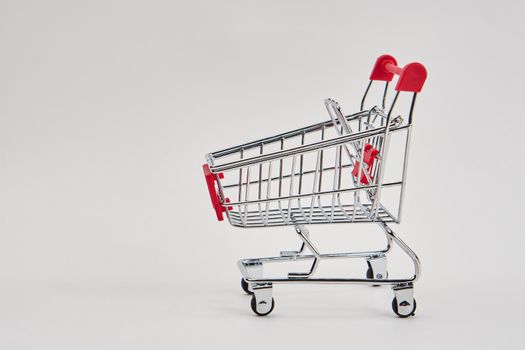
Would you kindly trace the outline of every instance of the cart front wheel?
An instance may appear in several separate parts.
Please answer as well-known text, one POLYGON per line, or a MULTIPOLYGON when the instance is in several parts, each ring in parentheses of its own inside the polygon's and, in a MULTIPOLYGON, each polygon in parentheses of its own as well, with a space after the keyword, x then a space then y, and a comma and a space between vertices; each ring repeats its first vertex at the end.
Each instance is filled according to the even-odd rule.
POLYGON ((253 295, 255 293, 249 289, 249 285, 242 277, 241 280, 241 287, 244 292, 249 295, 253 295))
POLYGON ((253 311, 253 312, 259 316, 265 316, 269 314, 273 311, 275 304, 273 297, 271 300, 271 307, 268 312, 262 313, 257 311, 257 303, 255 295, 253 295, 251 301, 251 307, 253 311))
POLYGON ((394 299, 392 301, 392 308, 395 314, 400 317, 402 318, 406 318, 410 316, 414 316, 417 305, 416 301, 417 300, 413 299, 413 306, 412 310, 403 314, 400 313, 398 309, 398 303, 396 298, 394 296, 394 299))

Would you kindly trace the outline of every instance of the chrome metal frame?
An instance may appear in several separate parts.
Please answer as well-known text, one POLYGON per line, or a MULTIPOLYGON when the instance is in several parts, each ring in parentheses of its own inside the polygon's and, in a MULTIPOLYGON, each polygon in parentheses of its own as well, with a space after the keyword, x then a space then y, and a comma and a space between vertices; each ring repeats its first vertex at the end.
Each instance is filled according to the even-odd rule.
POLYGON ((372 84, 370 80, 361 102, 361 112, 345 116, 337 102, 329 99, 324 102, 331 120, 274 136, 211 153, 205 157, 212 173, 224 175, 224 179, 217 179, 217 192, 229 221, 234 226, 245 228, 293 225, 302 245, 298 251, 282 251, 279 256, 239 260, 238 265, 242 276, 256 300, 256 313, 261 314, 269 313, 273 307, 272 286, 279 283, 322 283, 345 284, 388 285, 393 287, 397 302, 397 313, 401 315, 413 313, 413 284, 420 277, 420 263, 417 256, 394 232, 387 223, 400 223, 404 196, 413 113, 417 92, 413 96, 406 122, 401 116, 393 117, 393 112, 400 93, 396 92, 390 106, 386 109, 388 81, 385 86, 380 107, 365 108, 366 99, 372 84), (373 223, 378 225, 386 236, 387 244, 385 248, 375 251, 336 253, 321 253, 313 243, 305 225, 335 223, 373 223), (368 264, 371 278, 320 278, 314 276, 321 260, 362 257, 368 264), (404 143, 403 166, 400 178, 387 182, 383 180, 391 135, 405 132, 404 143), (415 273, 410 277, 398 279, 389 279, 386 267, 386 258, 395 242, 412 260, 415 273), (286 278, 263 277, 263 264, 299 260, 312 260, 310 270, 303 272, 290 272, 286 278), (383 189, 399 188, 397 211, 381 202, 383 189), (365 147, 373 147, 378 153, 371 166, 365 161, 365 147), (354 176, 350 171, 357 168, 358 175, 354 176))

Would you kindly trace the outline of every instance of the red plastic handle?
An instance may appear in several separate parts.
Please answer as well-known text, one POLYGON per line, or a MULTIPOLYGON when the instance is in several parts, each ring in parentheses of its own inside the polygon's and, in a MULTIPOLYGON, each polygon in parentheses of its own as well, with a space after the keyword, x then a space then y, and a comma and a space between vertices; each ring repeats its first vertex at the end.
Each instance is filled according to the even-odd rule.
POLYGON ((425 67, 421 63, 415 62, 407 64, 403 67, 399 67, 395 58, 390 55, 383 55, 378 57, 376 61, 370 76, 370 80, 388 81, 392 81, 394 74, 400 75, 395 88, 397 91, 416 92, 420 92, 427 77, 427 72, 425 67))
MULTIPOLYGON (((203 164, 203 170, 208 189, 213 208, 214 208, 218 221, 224 221, 223 214, 226 210, 222 205, 220 201, 220 198, 217 193, 215 185, 215 182, 217 182, 225 176, 221 173, 217 174, 213 174, 209 168, 208 164, 203 164)), ((225 198, 225 202, 228 203, 230 202, 229 198, 225 198)), ((232 207, 228 207, 228 211, 232 209, 232 207)))

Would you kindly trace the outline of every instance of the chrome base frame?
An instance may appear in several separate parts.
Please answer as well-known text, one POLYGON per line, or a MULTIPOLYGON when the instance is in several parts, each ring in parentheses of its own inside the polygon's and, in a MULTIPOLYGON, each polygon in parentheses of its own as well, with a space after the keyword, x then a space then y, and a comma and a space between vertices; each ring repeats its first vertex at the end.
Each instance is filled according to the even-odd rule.
POLYGON ((413 315, 415 307, 413 293, 414 283, 420 278, 420 263, 419 259, 412 249, 396 235, 392 229, 384 222, 376 222, 387 237, 387 246, 383 250, 360 252, 337 253, 321 254, 310 239, 309 231, 302 225, 296 225, 295 230, 302 242, 300 249, 296 251, 282 251, 279 256, 273 257, 251 258, 238 261, 238 266, 243 279, 247 282, 249 291, 254 293, 258 313, 267 314, 271 304, 273 284, 286 283, 312 283, 335 284, 386 285, 392 286, 395 296, 394 302, 398 304, 395 313, 402 317, 413 315), (312 278, 321 260, 334 259, 365 258, 373 278, 312 278), (399 279, 389 279, 386 266, 387 254, 391 251, 393 242, 397 244, 411 259, 414 265, 414 274, 411 278, 399 279), (263 277, 263 264, 270 263, 300 260, 313 260, 308 272, 290 272, 287 278, 275 278, 263 277), (312 254, 303 254, 307 248, 312 254))

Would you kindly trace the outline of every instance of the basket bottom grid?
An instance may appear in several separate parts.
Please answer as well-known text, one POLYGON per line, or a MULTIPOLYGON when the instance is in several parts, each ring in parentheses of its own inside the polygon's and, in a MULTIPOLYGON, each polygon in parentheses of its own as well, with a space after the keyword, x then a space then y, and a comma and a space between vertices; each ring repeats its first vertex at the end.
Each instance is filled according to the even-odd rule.
POLYGON ((376 218, 369 214, 371 209, 371 204, 362 204, 357 206, 351 205, 335 205, 332 211, 332 206, 326 206, 310 208, 311 207, 294 207, 289 209, 285 204, 281 208, 267 209, 263 204, 255 210, 246 210, 245 212, 243 207, 240 208, 236 207, 229 211, 229 216, 230 222, 233 226, 244 227, 256 227, 279 226, 303 224, 347 223, 378 222, 396 222, 381 205, 376 218))

